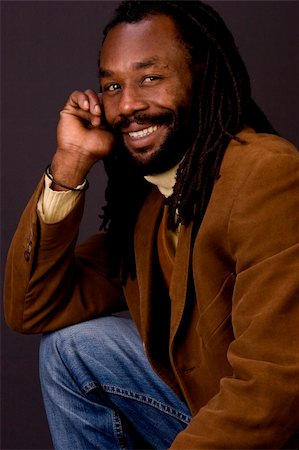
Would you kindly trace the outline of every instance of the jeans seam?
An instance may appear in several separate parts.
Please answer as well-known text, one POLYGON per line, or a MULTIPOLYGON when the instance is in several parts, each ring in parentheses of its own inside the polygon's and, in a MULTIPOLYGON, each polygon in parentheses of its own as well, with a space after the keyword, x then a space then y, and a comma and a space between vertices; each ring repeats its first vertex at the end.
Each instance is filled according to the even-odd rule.
POLYGON ((124 440, 123 430, 120 416, 119 416, 115 410, 112 410, 112 416, 113 430, 119 446, 121 450, 127 450, 124 440))
POLYGON ((189 424, 191 419, 189 416, 184 413, 177 410, 172 407, 157 400, 145 394, 140 393, 126 389, 118 387, 119 386, 103 384, 101 386, 104 391, 110 394, 114 394, 133 400, 135 400, 153 407, 159 410, 164 413, 169 415, 177 419, 186 424, 189 424))
POLYGON ((95 381, 91 380, 84 384, 81 388, 83 392, 85 395, 89 393, 91 390, 99 388, 99 384, 95 381))
MULTIPOLYGON (((111 409, 112 419, 112 424, 114 435, 116 439, 121 450, 127 450, 127 447, 125 443, 121 418, 115 409, 111 409)), ((82 391, 86 396, 91 390, 96 389, 100 387, 99 383, 93 380, 86 382, 82 387, 82 391)))

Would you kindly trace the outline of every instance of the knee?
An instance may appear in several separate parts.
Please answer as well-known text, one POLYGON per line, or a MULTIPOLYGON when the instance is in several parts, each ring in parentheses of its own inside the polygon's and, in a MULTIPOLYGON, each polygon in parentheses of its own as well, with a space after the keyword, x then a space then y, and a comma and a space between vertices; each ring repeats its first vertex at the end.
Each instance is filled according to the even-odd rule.
POLYGON ((44 334, 41 339, 39 353, 39 369, 42 386, 52 384, 59 384, 73 372, 74 368, 81 364, 88 354, 94 344, 95 336, 95 324, 90 321, 66 327, 56 331, 44 334))
POLYGON ((63 367, 62 360, 61 346, 62 342, 61 330, 56 331, 42 335, 40 343, 39 352, 39 367, 40 377, 42 384, 47 383, 51 380, 55 380, 55 374, 57 374, 57 368, 61 369, 63 367))
POLYGON ((94 337, 94 326, 91 321, 89 322, 84 322, 66 327, 56 331, 44 334, 41 339, 40 346, 40 364, 46 367, 55 365, 57 361, 65 358, 65 356, 79 348, 82 347, 94 337))
POLYGON ((113 316, 107 316, 73 325, 54 332, 43 335, 40 344, 40 366, 42 371, 53 371, 53 367, 60 367, 62 361, 67 366, 77 359, 81 359, 83 355, 89 355, 94 351, 91 349, 97 349, 97 356, 112 354, 120 346, 124 345, 130 334, 131 320, 118 318, 113 316))
POLYGON ((44 399, 55 399, 58 392, 60 396, 67 395, 67 391, 74 391, 79 392, 82 384, 81 379, 84 381, 84 376, 89 356, 88 349, 90 342, 89 335, 92 335, 92 326, 86 322, 79 323, 81 324, 74 325, 49 333, 44 334, 41 339, 40 345, 39 364, 39 372, 41 385, 44 399))
POLYGON ((40 351, 39 355, 41 364, 47 367, 48 365, 52 366, 55 365, 55 361, 57 361, 61 359, 63 355, 65 348, 70 345, 77 333, 78 338, 80 336, 79 329, 76 334, 77 325, 73 326, 67 327, 66 328, 52 332, 47 333, 42 336, 40 343, 40 351))

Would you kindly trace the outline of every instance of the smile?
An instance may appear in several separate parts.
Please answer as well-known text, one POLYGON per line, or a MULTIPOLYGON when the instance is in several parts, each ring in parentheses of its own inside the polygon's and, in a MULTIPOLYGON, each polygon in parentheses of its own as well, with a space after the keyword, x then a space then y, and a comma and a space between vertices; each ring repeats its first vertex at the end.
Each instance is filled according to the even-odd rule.
POLYGON ((128 133, 130 137, 134 139, 139 139, 148 136, 154 132, 158 129, 158 126, 156 124, 155 126, 151 126, 142 130, 141 130, 134 132, 130 132, 128 133))

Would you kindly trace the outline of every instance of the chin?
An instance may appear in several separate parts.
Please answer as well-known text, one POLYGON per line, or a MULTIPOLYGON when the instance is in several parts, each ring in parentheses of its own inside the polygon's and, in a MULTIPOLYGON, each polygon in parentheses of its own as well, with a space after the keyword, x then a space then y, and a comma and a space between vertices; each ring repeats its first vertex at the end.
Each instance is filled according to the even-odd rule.
POLYGON ((143 175, 143 176, 152 175, 163 173, 169 170, 181 161, 182 157, 180 154, 174 157, 174 153, 171 158, 163 158, 160 153, 154 156, 156 157, 146 158, 139 158, 135 156, 131 155, 132 160, 139 173, 143 175))
POLYGON ((145 176, 163 173, 169 170, 180 162, 186 154, 188 150, 188 143, 186 146, 186 139, 175 133, 169 133, 165 137, 163 142, 151 148, 144 148, 137 151, 126 147, 127 152, 128 152, 133 163, 141 175, 145 176))

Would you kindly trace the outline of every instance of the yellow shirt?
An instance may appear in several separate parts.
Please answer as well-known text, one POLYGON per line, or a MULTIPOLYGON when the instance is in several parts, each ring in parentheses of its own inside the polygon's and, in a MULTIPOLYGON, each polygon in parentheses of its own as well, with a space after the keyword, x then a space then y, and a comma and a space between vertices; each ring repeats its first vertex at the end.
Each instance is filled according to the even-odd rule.
MULTIPOLYGON (((38 203, 38 210, 43 221, 48 224, 59 222, 65 218, 75 206, 81 194, 79 191, 55 191, 51 189, 51 181, 45 175, 45 186, 38 203)), ((160 192, 167 198, 172 194, 175 182, 178 165, 175 166, 175 167, 161 174, 150 175, 144 177, 147 181, 157 186, 160 192)), ((167 237, 170 241, 172 247, 176 249, 178 237, 178 232, 174 232, 168 229, 167 233, 167 237)), ((78 186, 79 189, 82 185, 78 186)))

